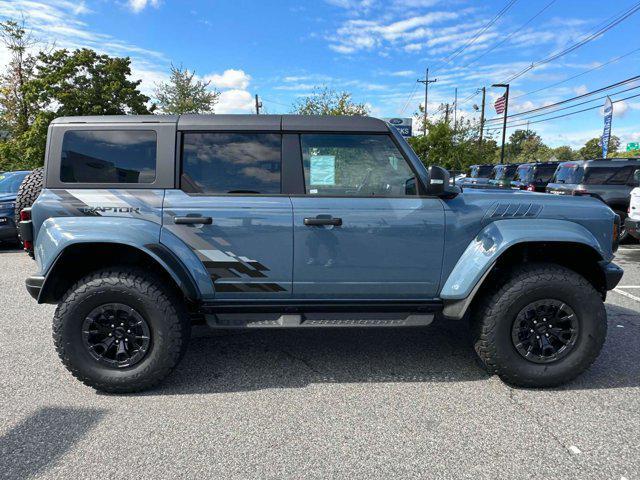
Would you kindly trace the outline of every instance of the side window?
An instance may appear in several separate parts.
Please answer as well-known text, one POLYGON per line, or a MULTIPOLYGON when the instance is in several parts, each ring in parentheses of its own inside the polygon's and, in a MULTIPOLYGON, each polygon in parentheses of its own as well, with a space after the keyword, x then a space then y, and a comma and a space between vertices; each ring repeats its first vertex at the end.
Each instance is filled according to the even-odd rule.
POLYGON ((302 134, 301 139, 306 194, 324 196, 356 196, 360 197, 383 196, 401 196, 416 195, 416 190, 414 174, 404 158, 388 135, 343 134, 302 134))
POLYGON ((137 130, 74 130, 65 132, 63 139, 61 160, 60 181, 68 183, 153 183, 156 175, 156 164, 157 142, 155 131, 137 130))
POLYGON ((266 133, 194 133, 183 134, 181 189, 187 193, 216 194, 279 194, 281 190, 281 135, 266 133))

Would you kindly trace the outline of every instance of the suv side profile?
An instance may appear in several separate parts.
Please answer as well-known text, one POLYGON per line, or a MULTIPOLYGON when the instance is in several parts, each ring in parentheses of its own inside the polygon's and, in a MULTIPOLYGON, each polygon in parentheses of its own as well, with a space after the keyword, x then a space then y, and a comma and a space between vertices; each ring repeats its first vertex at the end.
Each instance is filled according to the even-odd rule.
POLYGON ((53 321, 54 344, 63 363, 79 381, 106 392, 133 392, 156 385, 177 365, 187 348, 192 322, 204 322, 212 328, 417 327, 440 321, 471 319, 475 350, 486 370, 512 384, 541 387, 559 385, 574 378, 595 360, 606 337, 607 321, 602 299, 620 280, 623 271, 612 262, 620 219, 599 200, 534 195, 528 192, 464 190, 449 184, 448 171, 434 166, 427 170, 399 133, 381 120, 363 117, 253 115, 62 117, 49 126, 44 188, 29 212, 23 210, 19 229, 26 245, 33 245, 38 272, 26 280, 27 291, 40 303, 58 304, 53 321))
POLYGON ((615 213, 621 217, 622 225, 620 240, 624 241, 628 239, 628 233, 625 226, 631 190, 637 185, 634 176, 634 171, 640 167, 640 160, 629 158, 615 158, 611 159, 602 159, 564 162, 560 164, 553 178, 546 188, 547 193, 558 195, 569 195, 596 198, 609 206, 615 213))

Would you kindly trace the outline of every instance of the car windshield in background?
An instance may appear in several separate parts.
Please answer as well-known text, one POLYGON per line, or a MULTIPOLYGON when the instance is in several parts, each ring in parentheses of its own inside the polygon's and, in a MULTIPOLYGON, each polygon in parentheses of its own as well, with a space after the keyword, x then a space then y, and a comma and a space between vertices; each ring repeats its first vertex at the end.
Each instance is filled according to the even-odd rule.
POLYGON ((29 172, 22 172, 18 173, 10 173, 0 174, 0 194, 17 193, 20 185, 28 173, 29 172))
POLYGON ((618 167, 613 166, 607 167, 588 168, 584 176, 584 181, 581 183, 595 185, 631 185, 632 178, 635 168, 634 166, 618 167))
POLYGON ((557 164, 541 164, 536 167, 535 171, 534 180, 540 182, 549 183, 554 174, 557 169, 557 164))
POLYGON ((480 166, 475 166, 471 167, 470 179, 471 178, 487 178, 491 175, 493 168, 493 166, 489 165, 484 165, 480 166))
POLYGON ((573 184, 577 184, 581 182, 583 174, 583 168, 577 164, 566 164, 558 167, 558 168, 553 178, 551 183, 573 184))
POLYGON ((491 178, 497 180, 507 180, 512 179, 515 174, 517 166, 515 165, 499 165, 494 168, 493 174, 491 178))
POLYGON ((533 178, 533 166, 529 165, 523 165, 519 167, 518 166, 514 180, 526 183, 530 182, 533 178))

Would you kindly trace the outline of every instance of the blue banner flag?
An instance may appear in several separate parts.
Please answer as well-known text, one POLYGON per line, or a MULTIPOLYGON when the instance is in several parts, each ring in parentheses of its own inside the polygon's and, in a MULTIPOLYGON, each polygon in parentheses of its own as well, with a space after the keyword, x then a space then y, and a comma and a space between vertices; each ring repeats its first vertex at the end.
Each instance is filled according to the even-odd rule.
POLYGON ((607 158, 610 137, 611 135, 611 130, 613 111, 613 105, 611 100, 608 96, 605 101, 604 110, 604 131, 601 139, 602 151, 602 157, 607 158))

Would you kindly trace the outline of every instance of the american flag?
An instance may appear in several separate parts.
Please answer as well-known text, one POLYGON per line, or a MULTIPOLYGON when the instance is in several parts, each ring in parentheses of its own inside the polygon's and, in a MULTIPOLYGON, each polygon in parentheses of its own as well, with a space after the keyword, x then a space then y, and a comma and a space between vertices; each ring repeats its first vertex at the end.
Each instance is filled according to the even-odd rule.
POLYGON ((495 110, 497 114, 501 114, 504 113, 506 106, 506 94, 500 97, 495 101, 494 106, 495 110))

